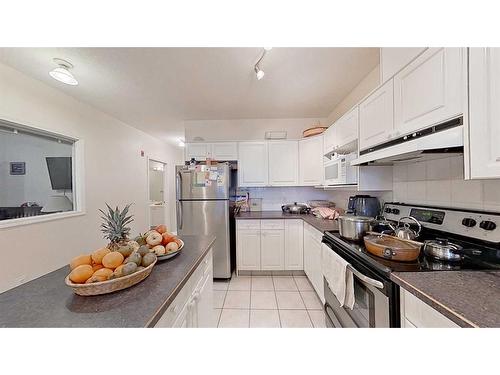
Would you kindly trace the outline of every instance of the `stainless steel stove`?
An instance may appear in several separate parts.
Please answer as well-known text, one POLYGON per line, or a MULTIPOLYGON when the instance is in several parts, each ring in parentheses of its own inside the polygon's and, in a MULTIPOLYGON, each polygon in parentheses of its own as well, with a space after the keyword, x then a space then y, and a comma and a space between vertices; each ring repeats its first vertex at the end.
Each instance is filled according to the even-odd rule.
POLYGON ((352 310, 342 308, 325 283, 326 311, 332 326, 351 327, 400 327, 399 306, 399 287, 390 280, 390 273, 395 272, 424 272, 466 270, 500 270, 500 213, 438 207, 418 206, 399 203, 386 203, 382 211, 387 220, 396 223, 401 217, 412 216, 421 223, 423 229, 417 240, 421 242, 428 240, 445 239, 452 243, 462 246, 465 251, 462 261, 455 262, 440 261, 427 256, 422 252, 415 262, 405 262, 393 261, 375 256, 367 252, 363 243, 358 243, 343 239, 338 232, 326 232, 323 238, 323 243, 349 262, 354 270, 356 304, 352 310))

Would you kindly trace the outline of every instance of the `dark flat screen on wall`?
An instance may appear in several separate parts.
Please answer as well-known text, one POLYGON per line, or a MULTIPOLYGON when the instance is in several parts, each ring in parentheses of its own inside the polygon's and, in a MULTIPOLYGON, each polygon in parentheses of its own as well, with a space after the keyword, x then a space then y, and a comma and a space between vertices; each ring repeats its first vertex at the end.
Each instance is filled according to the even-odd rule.
POLYGON ((46 157, 47 166, 52 187, 53 190, 72 190, 72 157, 46 157))

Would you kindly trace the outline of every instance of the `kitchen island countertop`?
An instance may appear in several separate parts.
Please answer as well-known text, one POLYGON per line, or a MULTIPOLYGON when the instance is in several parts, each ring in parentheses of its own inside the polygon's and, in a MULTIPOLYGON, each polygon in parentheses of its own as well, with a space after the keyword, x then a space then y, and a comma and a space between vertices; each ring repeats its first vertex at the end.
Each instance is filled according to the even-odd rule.
POLYGON ((457 324, 462 327, 500 327, 500 271, 444 271, 442 272, 396 272, 391 274, 391 280, 426 303, 457 324))
POLYGON ((240 220, 251 219, 255 220, 278 219, 301 219, 305 222, 309 224, 321 232, 332 231, 338 231, 338 222, 335 220, 330 220, 322 219, 318 218, 311 214, 295 214, 285 213, 282 211, 252 211, 250 212, 241 212, 235 216, 235 220, 240 220))
POLYGON ((99 296, 78 296, 63 282, 69 271, 69 266, 64 267, 0 294, 0 327, 153 327, 216 241, 214 236, 182 236, 185 246, 179 255, 170 260, 157 263, 148 277, 138 284, 127 289, 99 296))

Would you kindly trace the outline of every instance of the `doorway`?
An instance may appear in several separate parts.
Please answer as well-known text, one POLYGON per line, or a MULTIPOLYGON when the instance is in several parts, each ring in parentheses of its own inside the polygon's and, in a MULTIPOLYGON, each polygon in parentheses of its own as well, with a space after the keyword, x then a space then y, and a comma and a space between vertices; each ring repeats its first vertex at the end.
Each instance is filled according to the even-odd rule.
POLYGON ((167 164, 153 159, 148 159, 148 209, 149 225, 151 229, 161 224, 164 224, 168 226, 167 203, 167 183, 166 185, 167 164))

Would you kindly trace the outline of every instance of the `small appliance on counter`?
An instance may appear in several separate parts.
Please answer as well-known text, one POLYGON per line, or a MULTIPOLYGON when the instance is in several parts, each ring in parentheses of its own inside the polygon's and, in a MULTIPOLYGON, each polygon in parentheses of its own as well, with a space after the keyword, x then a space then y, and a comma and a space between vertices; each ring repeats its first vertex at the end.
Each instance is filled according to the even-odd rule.
POLYGON ((357 216, 372 217, 374 218, 380 215, 380 203, 378 198, 367 195, 357 195, 349 197, 347 214, 352 214, 357 216))
POLYGON ((456 209, 452 208, 419 206, 397 203, 386 203, 383 210, 387 223, 393 226, 411 216, 422 226, 418 238, 424 245, 424 249, 420 251, 421 243, 390 236, 378 235, 365 236, 365 243, 344 238, 336 231, 325 232, 322 244, 348 262, 353 271, 355 302, 352 310, 341 305, 330 289, 325 278, 325 308, 328 327, 400 327, 400 287, 390 279, 391 272, 429 272, 446 271, 450 272, 464 270, 472 272, 476 270, 500 270, 500 213, 456 209), (380 238, 388 238, 393 242, 403 241, 407 244, 418 244, 418 248, 399 249, 408 252, 418 251, 416 261, 396 261, 392 253, 394 244, 383 244, 378 257, 367 250, 366 245, 379 245, 380 238), (391 258, 386 252, 391 249, 391 258))
POLYGON ((311 210, 309 206, 305 204, 300 204, 296 202, 292 203, 294 204, 288 204, 284 205, 281 207, 283 212, 287 213, 296 214, 306 214, 310 213, 310 209, 311 210))

